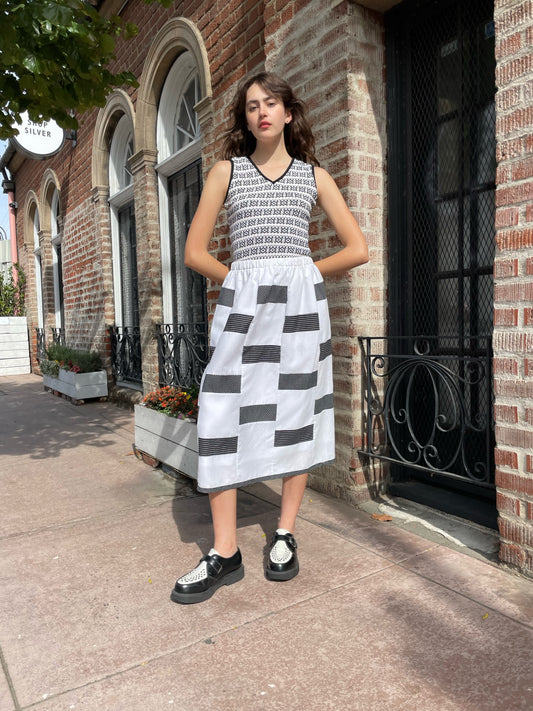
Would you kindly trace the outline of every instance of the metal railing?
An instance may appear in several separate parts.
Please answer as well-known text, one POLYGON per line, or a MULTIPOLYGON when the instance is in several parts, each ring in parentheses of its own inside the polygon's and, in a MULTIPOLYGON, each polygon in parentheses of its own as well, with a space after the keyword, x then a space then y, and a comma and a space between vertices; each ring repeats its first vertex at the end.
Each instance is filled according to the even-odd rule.
POLYGON ((110 335, 112 370, 117 382, 129 382, 138 384, 142 384, 142 358, 140 328, 136 326, 129 327, 109 326, 108 331, 110 335))
POLYGON ((51 327, 52 335, 52 342, 61 345, 65 345, 65 329, 61 327, 62 328, 56 327, 51 327))
POLYGON ((199 385, 206 365, 208 361, 208 333, 207 322, 197 323, 162 324, 157 326, 157 331, 159 370, 159 380, 161 385, 170 385, 182 388, 190 388, 199 385))
POLYGON ((436 337, 393 338, 360 337, 363 372, 363 446, 360 453, 422 471, 467 481, 483 487, 494 488, 494 444, 492 382, 492 355, 490 338, 457 339, 436 337))

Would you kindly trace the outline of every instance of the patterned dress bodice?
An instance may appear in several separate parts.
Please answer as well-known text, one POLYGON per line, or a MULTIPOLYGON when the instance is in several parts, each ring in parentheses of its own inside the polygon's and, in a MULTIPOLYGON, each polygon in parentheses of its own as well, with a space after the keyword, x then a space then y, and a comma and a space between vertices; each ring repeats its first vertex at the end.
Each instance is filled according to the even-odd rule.
POLYGON ((309 239, 309 223, 311 211, 317 200, 317 192, 313 166, 294 158, 285 173, 274 182, 266 178, 248 157, 234 157, 232 161, 232 172, 225 204, 230 233, 233 261, 248 259, 266 259, 302 256, 310 256, 309 239))

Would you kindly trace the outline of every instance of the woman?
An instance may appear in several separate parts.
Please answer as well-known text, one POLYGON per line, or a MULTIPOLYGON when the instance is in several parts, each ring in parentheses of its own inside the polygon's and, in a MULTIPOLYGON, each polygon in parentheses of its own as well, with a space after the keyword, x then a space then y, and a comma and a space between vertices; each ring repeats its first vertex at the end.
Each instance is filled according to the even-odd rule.
POLYGON ((208 176, 186 241, 185 264, 222 286, 211 330, 211 359, 202 379, 198 425, 199 447, 198 489, 209 494, 214 530, 214 546, 192 571, 178 580, 170 598, 178 603, 193 603, 209 599, 219 587, 240 581, 245 574, 236 534, 237 486, 283 476, 279 529, 274 533, 265 575, 270 580, 290 580, 299 570, 294 534, 297 514, 304 494, 309 469, 334 460, 334 432, 330 326, 323 277, 345 272, 368 261, 368 250, 362 234, 333 179, 319 165, 314 153, 314 140, 303 105, 286 82, 271 74, 259 73, 240 84, 233 103, 233 125, 225 139, 225 160, 215 164, 208 176), (324 211, 343 245, 337 253, 312 263, 308 241, 310 212, 316 202, 324 211), (226 206, 233 256, 231 270, 209 253, 208 247, 222 205, 226 206))

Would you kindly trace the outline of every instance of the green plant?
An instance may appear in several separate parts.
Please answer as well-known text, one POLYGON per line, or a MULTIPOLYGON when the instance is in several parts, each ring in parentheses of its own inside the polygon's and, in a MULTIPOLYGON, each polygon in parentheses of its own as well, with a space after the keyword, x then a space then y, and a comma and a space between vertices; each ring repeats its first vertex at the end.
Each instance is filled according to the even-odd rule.
POLYGON ((48 370, 47 374, 53 375, 53 370, 56 369, 56 376, 60 368, 77 373, 83 373, 99 371, 103 369, 102 359, 99 353, 95 351, 78 350, 58 343, 54 343, 46 348, 47 366, 44 360, 41 364, 41 369, 43 373, 48 370))
POLYGON ((58 361, 52 360, 42 359, 39 364, 42 374, 57 378, 59 374, 60 364, 58 361))
POLYGON ((165 386, 145 396, 143 402, 146 407, 159 411, 169 416, 181 419, 192 419, 196 420, 198 415, 198 388, 194 387, 190 389, 184 390, 175 387, 165 386))
POLYGON ((23 268, 17 263, 13 263, 17 276, 16 282, 13 278, 13 274, 12 269, 7 277, 0 273, 0 316, 23 316, 25 313, 25 302, 26 278, 23 268))

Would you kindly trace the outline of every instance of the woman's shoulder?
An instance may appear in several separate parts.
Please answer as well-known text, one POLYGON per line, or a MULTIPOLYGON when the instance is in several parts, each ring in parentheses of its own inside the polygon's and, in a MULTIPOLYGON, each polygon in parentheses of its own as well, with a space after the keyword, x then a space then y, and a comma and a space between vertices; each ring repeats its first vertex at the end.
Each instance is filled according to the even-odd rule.
POLYGON ((208 179, 212 182, 227 186, 231 178, 232 170, 232 162, 229 160, 222 160, 216 162, 209 171, 208 179))
POLYGON ((334 182, 332 177, 330 175, 324 168, 317 166, 313 166, 313 169, 317 186, 320 189, 321 186, 327 186, 334 182))
POLYGON ((209 194, 213 196, 222 196, 226 195, 232 175, 232 163, 228 160, 223 160, 215 163, 208 172, 207 179, 202 191, 202 194, 209 194))
POLYGON ((326 201, 333 199, 337 200, 341 195, 336 182, 329 172, 323 168, 317 166, 314 169, 315 179, 319 203, 324 205, 326 201))
POLYGON ((210 170, 210 174, 216 177, 229 177, 231 173, 232 167, 232 160, 220 160, 215 163, 210 170))

